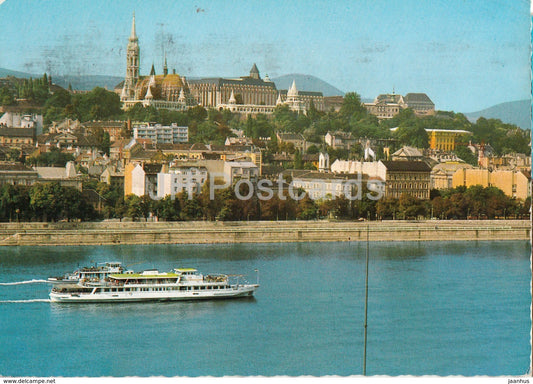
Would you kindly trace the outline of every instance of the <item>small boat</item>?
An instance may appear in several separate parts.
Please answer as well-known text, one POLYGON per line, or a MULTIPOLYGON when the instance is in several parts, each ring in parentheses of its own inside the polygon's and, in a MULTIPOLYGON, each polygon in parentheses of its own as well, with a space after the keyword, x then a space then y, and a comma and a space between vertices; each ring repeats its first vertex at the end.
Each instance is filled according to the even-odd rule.
POLYGON ((90 267, 83 267, 71 273, 68 273, 60 277, 49 277, 47 281, 55 285, 64 284, 75 284, 81 281, 85 282, 86 281, 103 281, 111 274, 124 273, 125 270, 120 262, 106 262, 90 267))
POLYGON ((156 270, 146 270, 140 273, 127 272, 110 274, 103 280, 82 280, 68 284, 61 283, 53 286, 50 295, 50 301, 55 302, 84 303, 121 302, 160 301, 215 299, 223 299, 245 297, 251 297, 260 284, 240 283, 241 275, 227 275, 223 274, 209 275, 203 275, 193 268, 179 268, 169 272, 160 272, 156 270))

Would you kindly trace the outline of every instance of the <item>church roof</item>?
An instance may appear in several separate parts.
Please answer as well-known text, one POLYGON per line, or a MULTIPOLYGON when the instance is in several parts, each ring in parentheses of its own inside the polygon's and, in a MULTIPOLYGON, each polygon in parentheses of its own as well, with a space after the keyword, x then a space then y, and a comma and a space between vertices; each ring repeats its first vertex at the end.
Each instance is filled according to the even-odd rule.
POLYGON ((163 77, 162 84, 164 86, 168 86, 183 87, 184 85, 182 78, 177 74, 170 74, 163 77))

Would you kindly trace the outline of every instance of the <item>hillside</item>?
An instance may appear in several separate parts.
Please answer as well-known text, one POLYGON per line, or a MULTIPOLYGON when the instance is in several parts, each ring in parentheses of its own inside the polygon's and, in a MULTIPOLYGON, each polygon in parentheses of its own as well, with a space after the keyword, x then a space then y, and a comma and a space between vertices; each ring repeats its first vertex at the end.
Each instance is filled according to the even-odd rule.
MULTIPOLYGON (((70 83, 74 90, 91 90, 95 87, 107 88, 109 90, 113 90, 116 85, 124 79, 122 77, 99 75, 56 75, 52 74, 52 79, 53 83, 67 89, 70 83)), ((43 76, 43 74, 33 74, 11 70, 3 68, 0 68, 0 78, 9 76, 13 76, 19 78, 39 78, 43 76)))
POLYGON ((125 79, 122 77, 99 75, 76 76, 72 75, 66 75, 64 76, 57 76, 53 77, 53 82, 56 84, 65 88, 68 88, 69 82, 74 90, 84 90, 89 91, 96 87, 100 87, 105 88, 110 91, 113 91, 114 87, 119 83, 125 79))
POLYGON ((340 90, 328 83, 318 78, 311 75, 297 74, 290 74, 271 79, 276 85, 277 89, 289 89, 292 84, 293 80, 295 80, 297 89, 303 91, 313 91, 322 92, 324 96, 343 96, 344 92, 340 90))
POLYGON ((480 117, 500 119, 504 123, 514 124, 524 129, 531 129, 531 100, 518 100, 520 101, 505 102, 477 112, 465 113, 464 114, 470 121, 475 122, 480 117))

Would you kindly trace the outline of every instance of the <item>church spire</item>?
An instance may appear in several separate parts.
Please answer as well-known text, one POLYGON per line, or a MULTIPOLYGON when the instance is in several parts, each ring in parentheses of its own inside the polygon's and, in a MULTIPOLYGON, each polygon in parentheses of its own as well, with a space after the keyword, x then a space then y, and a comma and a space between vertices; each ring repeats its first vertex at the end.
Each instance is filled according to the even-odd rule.
POLYGON ((138 40, 136 34, 135 17, 135 12, 133 12, 133 16, 131 32, 129 40, 132 41, 136 41, 138 40))
POLYGON ((135 13, 133 13, 132 26, 126 53, 127 59, 126 75, 124 84, 124 88, 122 94, 122 100, 125 101, 134 99, 135 95, 135 86, 139 79, 140 55, 140 51, 137 37, 135 27, 135 13))
POLYGON ((165 51, 164 58, 163 74, 165 77, 168 73, 168 69, 167 62, 166 52, 165 51))

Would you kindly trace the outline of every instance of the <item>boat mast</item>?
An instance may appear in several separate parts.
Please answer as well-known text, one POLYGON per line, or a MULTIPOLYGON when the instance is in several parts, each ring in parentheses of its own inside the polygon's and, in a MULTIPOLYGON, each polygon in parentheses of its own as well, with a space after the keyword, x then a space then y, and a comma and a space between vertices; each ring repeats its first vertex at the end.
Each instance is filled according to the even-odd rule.
POLYGON ((363 365, 363 375, 366 376, 366 364, 367 342, 367 328, 368 322, 367 324, 368 301, 368 280, 369 272, 368 274, 369 266, 369 229, 367 225, 367 230, 366 253, 366 267, 365 290, 365 297, 364 320, 364 342, 363 365))

